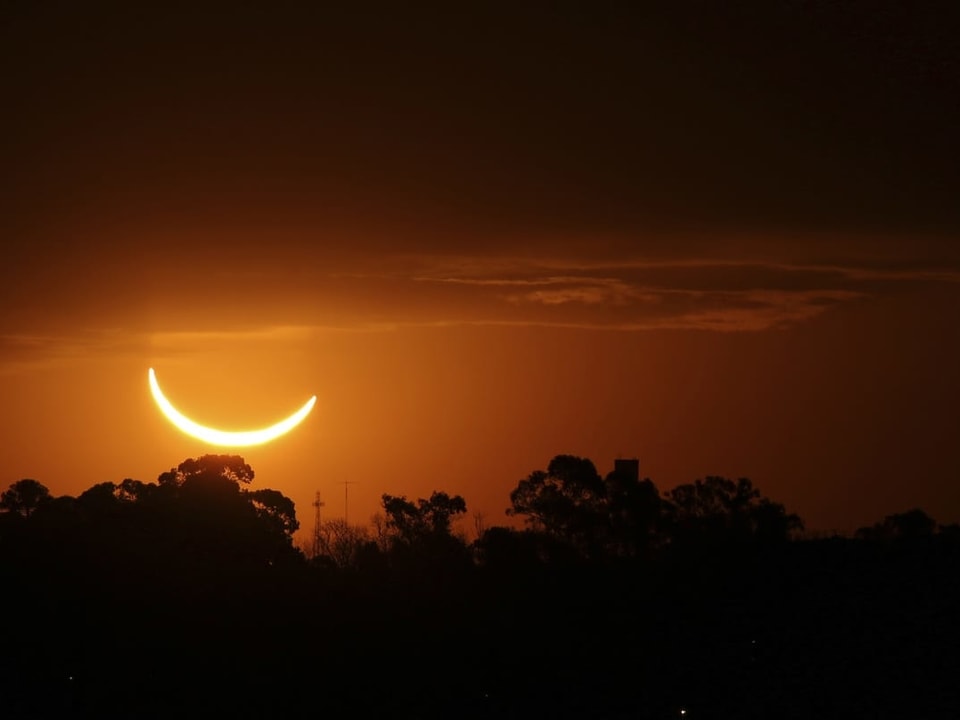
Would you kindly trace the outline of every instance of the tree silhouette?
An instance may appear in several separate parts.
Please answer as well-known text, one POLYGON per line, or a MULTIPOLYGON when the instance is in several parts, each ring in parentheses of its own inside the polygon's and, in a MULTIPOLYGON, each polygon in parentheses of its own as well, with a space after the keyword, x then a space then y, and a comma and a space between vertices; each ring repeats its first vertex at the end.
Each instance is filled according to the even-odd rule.
POLYGON ((158 481, 161 487, 180 486, 189 480, 198 478, 221 479, 237 484, 250 484, 254 478, 254 470, 239 455, 215 455, 209 454, 197 458, 184 460, 180 465, 160 475, 158 481))
POLYGON ((724 541, 762 540, 766 542, 784 541, 804 526, 798 516, 787 513, 783 506, 764 498, 748 478, 739 478, 736 482, 720 476, 709 476, 690 484, 680 485, 667 493, 675 540, 684 542, 705 543, 724 541))
POLYGON ((117 497, 118 486, 111 482, 104 482, 93 486, 82 493, 77 497, 76 504, 84 511, 97 515, 106 515, 117 509, 122 501, 117 497))
POLYGON ((546 471, 536 471, 520 482, 510 495, 511 506, 507 511, 507 515, 525 515, 527 523, 534 529, 570 542, 586 552, 598 542, 598 535, 605 531, 603 517, 605 513, 604 504, 606 492, 603 481, 591 460, 569 455, 558 455, 551 460, 546 471))
POLYGON ((240 456, 215 455, 186 460, 153 484, 132 480, 98 483, 74 497, 55 497, 22 480, 4 494, 0 524, 0 576, 12 591, 3 595, 5 626, 0 712, 3 717, 67 716, 165 717, 205 702, 238 715, 294 714, 310 706, 309 686, 318 675, 335 678, 332 706, 376 714, 446 716, 453 709, 468 717, 678 715, 677 706, 725 717, 767 717, 788 699, 804 712, 806 693, 858 716, 885 717, 877 708, 902 700, 889 717, 936 716, 933 712, 908 712, 928 695, 950 714, 956 676, 958 527, 940 528, 920 509, 894 514, 857 534, 864 540, 807 538, 785 545, 800 521, 744 479, 707 477, 662 495, 627 462, 599 481, 591 461, 563 455, 521 483, 513 510, 531 510, 530 529, 481 527, 471 555, 457 531, 468 505, 461 496, 436 491, 427 499, 385 494, 375 534, 337 519, 321 526, 323 554, 317 563, 302 563, 290 540, 297 526, 294 504, 279 491, 248 487, 253 472, 240 456), (411 690, 391 662, 376 663, 358 676, 353 668, 382 649, 385 637, 396 647, 398 660, 425 671, 432 682, 411 690), (302 694, 240 692, 256 683, 269 688, 308 688, 302 694), (298 646, 322 641, 325 651, 304 662, 298 646), (469 650, 454 664, 446 651, 455 641, 469 650), (47 697, 84 705, 40 707, 47 697), (624 647, 635 649, 629 664, 622 661, 624 647))
POLYGON ((366 528, 356 525, 351 525, 342 519, 332 519, 322 523, 320 527, 320 554, 334 565, 340 568, 357 568, 362 549, 372 542, 366 528))
POLYGON ((5 491, 0 496, 0 510, 29 518, 41 505, 50 501, 51 497, 49 490, 44 485, 33 479, 27 478, 15 482, 5 491))
POLYGON ((530 528, 547 536, 551 541, 541 543, 542 548, 552 547, 554 555, 560 548, 559 543, 570 544, 582 557, 646 557, 662 540, 664 503, 655 485, 648 478, 640 479, 635 471, 624 468, 616 469, 602 479, 589 459, 560 454, 551 460, 546 471, 536 471, 520 482, 510 495, 511 506, 506 513, 511 516, 524 515, 530 528))
POLYGON ((116 488, 115 493, 119 500, 126 502, 134 502, 147 500, 151 494, 157 490, 158 485, 153 483, 145 483, 141 481, 129 478, 125 478, 116 488))
MULTIPOLYGON (((716 541, 745 540, 773 543, 785 541, 803 527, 798 516, 787 513, 783 506, 762 497, 747 477, 736 481, 714 476, 675 488, 662 497, 650 478, 640 479, 635 465, 620 465, 602 480, 590 460, 568 455, 553 457, 546 471, 534 471, 511 492, 508 515, 524 515, 530 528, 552 539, 553 553, 560 549, 556 542, 569 544, 583 558, 645 558, 668 543, 700 545, 716 541)), ((552 547, 547 543, 541 543, 541 548, 552 547)))
POLYGON ((466 513, 466 501, 460 496, 434 491, 429 499, 421 498, 415 503, 402 496, 383 495, 382 500, 385 516, 384 528, 387 551, 395 563, 407 568, 455 564, 466 565, 470 560, 466 544, 463 539, 452 535, 452 523, 457 517, 466 513))
POLYGON ((631 472, 614 470, 605 479, 606 504, 605 511, 609 526, 609 552, 620 557, 646 557, 664 542, 665 522, 665 510, 667 506, 653 482, 648 478, 641 479, 631 472))
POLYGON ((146 484, 128 478, 114 488, 114 494, 120 504, 136 511, 142 526, 153 526, 163 533, 165 546, 174 548, 170 561, 186 561, 191 557, 197 561, 227 564, 272 562, 282 557, 300 556, 292 544, 292 535, 299 527, 293 501, 278 491, 269 489, 249 490, 245 488, 254 478, 254 470, 239 455, 206 455, 186 460, 158 477, 158 484, 146 484))
POLYGON ((261 489, 254 491, 242 491, 242 495, 252 504, 261 520, 272 525, 276 530, 285 534, 290 537, 299 527, 299 522, 296 520, 294 502, 278 491, 270 489, 261 489))
POLYGON ((429 500, 419 499, 416 504, 407 500, 405 496, 392 496, 388 494, 382 495, 382 503, 386 516, 387 526, 397 540, 410 544, 415 544, 437 537, 450 535, 452 519, 466 512, 466 504, 464 499, 458 495, 451 497, 445 492, 433 492, 429 500))
POLYGON ((542 564, 545 560, 556 557, 556 553, 550 553, 549 540, 544 534, 517 530, 500 526, 494 526, 484 530, 474 543, 477 561, 480 566, 503 572, 524 573, 529 572, 533 566, 542 564))
POLYGON ((876 541, 916 540, 933 536, 936 529, 936 521, 918 507, 908 511, 887 516, 881 521, 871 526, 858 529, 855 536, 865 540, 876 541))

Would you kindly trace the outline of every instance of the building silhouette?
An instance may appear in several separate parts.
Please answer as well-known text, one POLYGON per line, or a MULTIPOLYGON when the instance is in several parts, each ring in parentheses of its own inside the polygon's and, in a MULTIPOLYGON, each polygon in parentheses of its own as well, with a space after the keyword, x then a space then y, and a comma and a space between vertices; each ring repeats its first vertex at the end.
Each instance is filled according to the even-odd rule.
POLYGON ((639 481, 639 458, 632 458, 630 459, 615 459, 614 466, 614 471, 617 475, 635 482, 639 481))

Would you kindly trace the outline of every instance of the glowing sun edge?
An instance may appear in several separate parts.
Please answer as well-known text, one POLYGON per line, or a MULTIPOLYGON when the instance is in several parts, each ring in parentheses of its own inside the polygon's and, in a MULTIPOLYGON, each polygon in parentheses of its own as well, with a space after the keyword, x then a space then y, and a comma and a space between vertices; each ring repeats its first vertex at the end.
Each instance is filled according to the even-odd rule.
POLYGON ((311 411, 316 401, 316 396, 312 396, 298 411, 273 425, 260 429, 234 432, 218 430, 201 425, 188 418, 176 409, 163 394, 159 386, 153 368, 149 368, 148 379, 152 395, 159 408, 170 422, 184 433, 212 445, 231 447, 252 446, 267 443, 288 432, 302 422, 311 411))

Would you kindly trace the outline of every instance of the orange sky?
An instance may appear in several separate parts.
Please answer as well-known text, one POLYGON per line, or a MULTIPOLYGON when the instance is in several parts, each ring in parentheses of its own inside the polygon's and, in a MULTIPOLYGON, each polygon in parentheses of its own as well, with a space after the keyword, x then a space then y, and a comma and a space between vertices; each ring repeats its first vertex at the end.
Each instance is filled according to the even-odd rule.
POLYGON ((950 446, 960 432, 960 338, 959 159, 950 142, 957 122, 955 51, 928 18, 810 17, 798 5, 786 21, 758 2, 750 17, 719 8, 694 28, 674 12, 549 10, 464 17, 442 10, 372 16, 299 8, 156 14, 20 8, 0 20, 3 97, 14 98, 2 121, 0 309, 0 486, 32 476, 59 493, 76 493, 101 480, 151 479, 186 458, 217 451, 177 433, 152 406, 145 375, 152 365, 173 404, 205 424, 236 428, 272 423, 316 393, 318 404, 304 425, 272 445, 240 451, 264 485, 293 497, 304 529, 312 526, 312 493, 322 491, 328 516, 343 516, 343 481, 350 481, 350 520, 368 520, 383 494, 460 493, 491 524, 502 521, 515 482, 562 452, 588 456, 606 473, 617 456, 640 456, 642 470, 663 490, 708 474, 745 476, 819 530, 849 529, 919 505, 943 522, 960 521, 960 461, 950 446))
MULTIPOLYGON (((35 477, 59 493, 76 493, 96 482, 131 477, 149 480, 185 458, 216 450, 180 434, 161 417, 147 391, 146 367, 155 366, 168 397, 185 413, 204 423, 231 429, 260 426, 281 418, 316 393, 318 406, 302 426, 272 445, 241 451, 262 482, 295 498, 303 524, 311 525, 310 499, 320 489, 330 516, 343 516, 342 481, 350 480, 351 517, 359 521, 375 513, 381 493, 427 496, 434 488, 465 495, 471 511, 501 522, 514 483, 561 452, 589 456, 605 473, 616 456, 636 456, 662 490, 707 474, 745 475, 805 518, 813 529, 848 528, 918 504, 945 521, 958 518, 957 459, 948 451, 957 428, 955 367, 960 351, 948 309, 960 310, 960 287, 953 281, 914 280, 909 275, 879 282, 837 279, 829 288, 737 289, 716 297, 696 278, 676 309, 669 297, 677 287, 645 287, 636 299, 515 300, 518 291, 605 288, 600 282, 481 286, 444 283, 419 290, 419 280, 375 278, 368 292, 360 278, 348 293, 321 301, 316 324, 245 323, 258 309, 242 299, 221 303, 223 330, 89 327, 9 336, 0 385, 5 402, 0 428, 7 441, 1 465, 4 478, 35 477), (351 318, 364 302, 378 306, 374 319, 351 318)), ((270 310, 283 321, 284 283, 278 278, 268 288, 278 300, 270 310)))

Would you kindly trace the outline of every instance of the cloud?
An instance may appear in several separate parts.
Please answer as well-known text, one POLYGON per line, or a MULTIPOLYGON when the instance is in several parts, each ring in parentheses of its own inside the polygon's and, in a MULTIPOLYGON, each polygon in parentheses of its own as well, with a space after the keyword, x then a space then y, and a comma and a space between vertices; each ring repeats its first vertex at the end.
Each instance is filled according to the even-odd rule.
POLYGON ((320 273, 266 310, 256 306, 256 324, 243 324, 245 305, 232 308, 231 322, 212 314, 204 322, 191 312, 183 315, 194 322, 179 328, 168 316, 163 327, 89 328, 49 328, 26 333, 9 327, 0 337, 0 372, 10 372, 22 367, 113 357, 134 357, 145 361, 172 360, 266 344, 278 349, 307 347, 325 334, 399 332, 414 328, 444 328, 461 326, 540 327, 619 332, 688 331, 734 333, 778 330, 811 321, 841 305, 865 301, 911 288, 960 284, 960 270, 950 267, 931 268, 902 262, 802 263, 720 259, 626 259, 615 262, 586 262, 559 258, 471 257, 408 257, 399 262, 386 262, 375 272, 320 273))
POLYGON ((782 328, 812 320, 835 306, 889 293, 909 285, 960 283, 960 271, 949 268, 933 269, 899 264, 837 264, 797 263, 720 259, 631 259, 614 262, 591 262, 522 258, 438 258, 433 273, 423 271, 413 277, 416 282, 463 288, 461 295, 472 297, 471 306, 485 305, 489 324, 516 324, 629 331, 688 330, 723 332, 755 332, 782 328), (460 268, 459 276, 451 271, 460 268))
POLYGON ((0 335, 0 372, 8 373, 23 369, 97 360, 107 357, 114 359, 136 358, 146 361, 170 360, 207 353, 251 343, 300 343, 330 328, 290 326, 274 326, 231 330, 181 331, 161 331, 149 332, 123 329, 67 331, 47 334, 9 333, 0 335))

